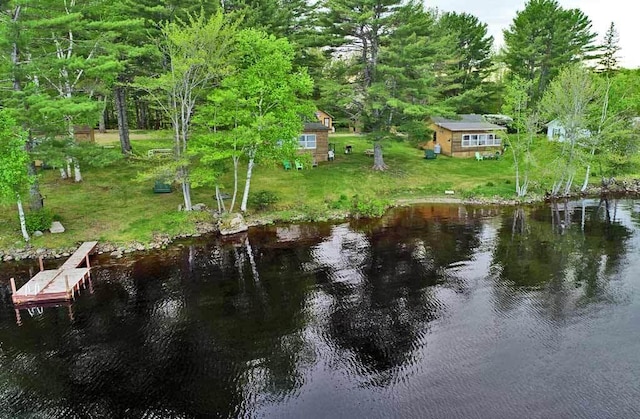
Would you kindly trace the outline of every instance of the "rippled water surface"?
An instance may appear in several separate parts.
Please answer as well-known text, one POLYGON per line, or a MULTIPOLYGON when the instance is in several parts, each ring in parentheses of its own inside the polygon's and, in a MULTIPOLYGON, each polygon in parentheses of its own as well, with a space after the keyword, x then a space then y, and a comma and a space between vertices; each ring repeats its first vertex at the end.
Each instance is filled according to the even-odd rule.
POLYGON ((8 276, 15 276, 21 286, 37 263, 0 265, 2 301, 0 313, 0 417, 40 418, 129 417, 185 418, 198 417, 360 418, 391 417, 442 418, 640 418, 640 201, 588 201, 518 210, 461 206, 429 205, 398 209, 379 220, 332 224, 312 224, 262 227, 234 240, 187 243, 163 252, 115 260, 99 257, 95 262, 92 285, 70 306, 15 312, 10 302, 8 276))

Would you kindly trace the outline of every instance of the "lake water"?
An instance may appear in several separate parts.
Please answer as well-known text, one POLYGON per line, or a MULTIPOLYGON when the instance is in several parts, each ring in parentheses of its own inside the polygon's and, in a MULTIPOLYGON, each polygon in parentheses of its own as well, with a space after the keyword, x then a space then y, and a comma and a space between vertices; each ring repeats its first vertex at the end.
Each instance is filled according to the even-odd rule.
POLYGON ((17 418, 145 417, 150 418, 239 417, 309 418, 639 418, 640 410, 640 201, 594 201, 524 209, 442 205, 427 205, 396 209, 382 219, 332 224, 310 224, 260 227, 232 240, 209 239, 177 246, 163 252, 115 260, 99 256, 93 274, 92 293, 88 289, 70 306, 19 311, 19 325, 8 292, 8 276, 16 276, 20 286, 38 263, 0 264, 2 300, 0 315, 0 417, 17 418))

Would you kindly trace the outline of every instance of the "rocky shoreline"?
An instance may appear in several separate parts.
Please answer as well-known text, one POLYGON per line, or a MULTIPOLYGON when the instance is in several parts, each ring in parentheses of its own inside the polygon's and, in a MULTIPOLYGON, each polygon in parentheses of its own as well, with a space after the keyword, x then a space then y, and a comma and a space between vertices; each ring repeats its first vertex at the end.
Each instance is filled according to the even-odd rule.
MULTIPOLYGON (((125 244, 99 243, 96 250, 98 254, 106 254, 117 259, 131 253, 166 249, 175 240, 201 237, 205 235, 214 234, 231 235, 246 231, 249 227, 272 224, 281 220, 264 217, 252 217, 245 221, 239 214, 230 215, 225 221, 212 213, 212 222, 197 222, 195 233, 178 235, 156 234, 148 244, 136 241, 125 244)), ((492 198, 477 198, 431 197, 402 199, 398 199, 393 202, 391 207, 405 206, 419 204, 450 204, 507 206, 535 204, 550 200, 546 197, 532 197, 523 201, 496 197, 492 198)), ((78 247, 72 247, 56 249, 38 248, 28 246, 24 248, 7 250, 0 249, 0 262, 8 262, 39 258, 48 259, 59 259, 69 257, 78 247)), ((592 188, 585 192, 562 197, 556 199, 577 199, 589 197, 599 197, 604 195, 616 198, 626 198, 634 196, 640 196, 640 179, 632 182, 618 182, 614 181, 602 187, 592 188)), ((342 211, 328 214, 322 221, 349 219, 349 212, 342 211)), ((298 219, 291 219, 286 222, 308 221, 302 216, 298 219)))

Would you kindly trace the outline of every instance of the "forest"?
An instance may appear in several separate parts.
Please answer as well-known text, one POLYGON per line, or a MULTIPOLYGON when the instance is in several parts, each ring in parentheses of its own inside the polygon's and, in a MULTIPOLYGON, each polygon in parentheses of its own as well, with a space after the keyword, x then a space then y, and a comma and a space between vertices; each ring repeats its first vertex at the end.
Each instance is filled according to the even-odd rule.
POLYGON ((523 4, 504 33, 504 45, 497 49, 485 23, 469 13, 442 12, 416 0, 257 0, 196 1, 106 0, 7 0, 0 2, 0 194, 4 203, 18 203, 23 235, 27 239, 23 201, 35 212, 44 205, 34 162, 41 159, 60 171, 61 178, 82 182, 81 167, 108 166, 118 159, 140 159, 129 137, 130 130, 170 130, 173 139, 172 158, 153 164, 152 177, 164 176, 179 184, 185 211, 192 208, 191 187, 213 187, 220 204, 219 188, 222 176, 232 177, 230 210, 246 211, 254 167, 295 155, 303 120, 312 120, 316 108, 333 114, 337 130, 361 132, 373 145, 373 171, 386 171, 385 145, 398 140, 417 146, 431 136, 427 122, 431 117, 473 113, 507 115, 513 120, 504 140, 513 166, 515 196, 523 198, 535 187, 555 196, 568 195, 577 188, 584 192, 597 173, 598 182, 637 173, 638 137, 634 118, 640 116, 640 70, 620 68, 619 36, 613 21, 605 34, 594 33, 589 17, 577 9, 565 9, 556 0, 530 0, 523 4), (567 131, 564 142, 554 145, 553 161, 537 162, 534 150, 537 139, 551 120, 559 120, 567 131), (86 125, 100 131, 118 129, 119 152, 75 141, 76 130, 86 125), (543 185, 533 174, 539 165, 548 166, 543 185))

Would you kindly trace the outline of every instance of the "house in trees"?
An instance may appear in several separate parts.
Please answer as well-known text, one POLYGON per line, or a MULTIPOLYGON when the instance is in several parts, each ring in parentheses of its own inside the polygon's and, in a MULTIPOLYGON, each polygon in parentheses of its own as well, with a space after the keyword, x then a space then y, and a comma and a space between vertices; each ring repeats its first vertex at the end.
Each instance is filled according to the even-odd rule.
POLYGON ((320 110, 315 111, 315 116, 319 119, 320 123, 329 128, 330 132, 335 132, 335 128, 333 124, 333 116, 324 111, 320 110))
POLYGON ((453 157, 473 157, 476 152, 485 153, 491 153, 502 152, 503 148, 502 141, 500 136, 502 132, 506 131, 506 127, 487 122, 481 115, 469 114, 464 115, 458 115, 456 119, 451 119, 440 117, 433 117, 430 124, 430 128, 433 132, 431 141, 428 141, 426 148, 434 150, 437 153, 453 157))
POLYGON ((328 135, 330 128, 322 123, 316 122, 308 122, 304 124, 304 128, 302 133, 299 137, 299 152, 310 154, 315 162, 327 161, 329 148, 328 135))
MULTIPOLYGON (((564 142, 566 138, 566 129, 558 119, 550 121, 547 125, 547 136, 550 141, 564 142)), ((584 129, 579 129, 578 140, 582 138, 589 138, 591 135, 591 131, 584 129)))
POLYGON ((94 128, 88 125, 75 125, 74 128, 74 139, 78 142, 87 142, 94 143, 95 141, 94 128))

